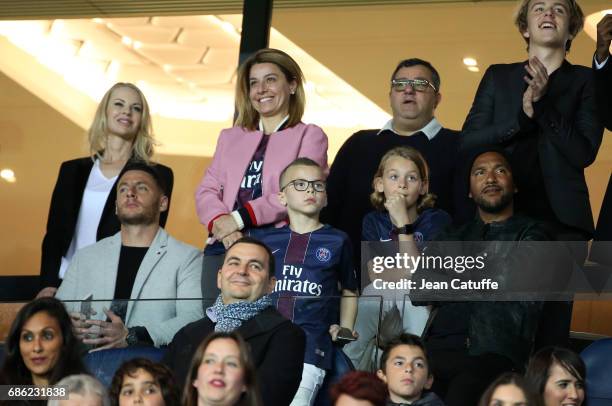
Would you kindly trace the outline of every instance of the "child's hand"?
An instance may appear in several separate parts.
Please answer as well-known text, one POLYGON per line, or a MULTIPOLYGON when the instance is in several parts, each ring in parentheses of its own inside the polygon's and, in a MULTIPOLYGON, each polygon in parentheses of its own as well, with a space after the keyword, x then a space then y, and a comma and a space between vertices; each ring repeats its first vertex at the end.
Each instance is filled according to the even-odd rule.
POLYGON ((407 224, 410 224, 410 222, 406 200, 406 196, 399 191, 394 193, 385 201, 384 205, 386 209, 389 213, 392 223, 397 227, 401 227, 407 224))
POLYGON ((354 341, 345 337, 352 336, 354 340, 358 338, 358 333, 347 328, 342 327, 337 324, 332 324, 329 329, 329 333, 332 337, 332 341, 336 342, 339 341, 345 341, 345 343, 349 341, 354 341))

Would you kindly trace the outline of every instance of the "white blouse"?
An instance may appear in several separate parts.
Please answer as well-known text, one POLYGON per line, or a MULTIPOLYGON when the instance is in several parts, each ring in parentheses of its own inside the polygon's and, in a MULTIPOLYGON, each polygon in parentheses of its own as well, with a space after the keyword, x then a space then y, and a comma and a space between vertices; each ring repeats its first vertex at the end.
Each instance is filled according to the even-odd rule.
POLYGON ((62 280, 66 271, 75 252, 82 248, 96 243, 97 232, 102 213, 111 190, 117 179, 118 175, 111 178, 106 178, 100 169, 99 159, 96 159, 92 168, 83 194, 74 235, 65 257, 62 257, 59 276, 62 280))

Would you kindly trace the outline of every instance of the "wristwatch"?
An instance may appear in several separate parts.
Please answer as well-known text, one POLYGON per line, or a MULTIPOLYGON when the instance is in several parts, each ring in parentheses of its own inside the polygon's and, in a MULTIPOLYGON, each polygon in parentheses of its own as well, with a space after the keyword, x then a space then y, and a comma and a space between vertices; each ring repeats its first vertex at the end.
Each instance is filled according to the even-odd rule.
POLYGON ((414 234, 414 225, 412 224, 405 224, 404 226, 400 227, 394 227, 393 231, 397 234, 400 235, 410 235, 414 234))
POLYGON ((128 328, 128 334, 125 340, 128 346, 132 346, 138 343, 139 342, 137 334, 136 328, 128 328))

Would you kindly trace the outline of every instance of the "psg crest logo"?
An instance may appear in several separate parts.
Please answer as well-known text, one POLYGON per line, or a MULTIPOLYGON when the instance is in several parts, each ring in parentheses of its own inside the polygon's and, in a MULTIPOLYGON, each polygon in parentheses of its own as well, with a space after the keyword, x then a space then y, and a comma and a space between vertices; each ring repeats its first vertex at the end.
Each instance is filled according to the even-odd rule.
POLYGON ((424 241, 424 237, 423 237, 422 233, 418 232, 415 232, 413 235, 414 240, 417 242, 422 242, 424 241))
POLYGON ((321 247, 316 250, 316 258, 321 262, 328 262, 331 258, 331 253, 329 249, 322 247, 321 247))

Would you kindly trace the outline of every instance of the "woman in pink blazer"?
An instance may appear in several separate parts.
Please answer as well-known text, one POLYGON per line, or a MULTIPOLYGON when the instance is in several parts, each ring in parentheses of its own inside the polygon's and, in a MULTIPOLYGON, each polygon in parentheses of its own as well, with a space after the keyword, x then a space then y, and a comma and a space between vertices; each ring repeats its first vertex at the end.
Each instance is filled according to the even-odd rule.
POLYGON ((290 162, 299 157, 311 158, 327 170, 327 136, 318 126, 301 122, 305 106, 304 77, 297 63, 287 53, 274 49, 264 49, 255 53, 239 67, 237 75, 236 101, 237 117, 233 127, 222 131, 218 140, 212 163, 206 171, 195 195, 197 212, 201 223, 208 228, 209 236, 206 244, 202 278, 202 291, 205 299, 215 300, 219 292, 216 281, 216 275, 222 264, 225 249, 242 236, 242 232, 247 228, 283 223, 286 218, 286 210, 277 199, 280 173, 290 162))

